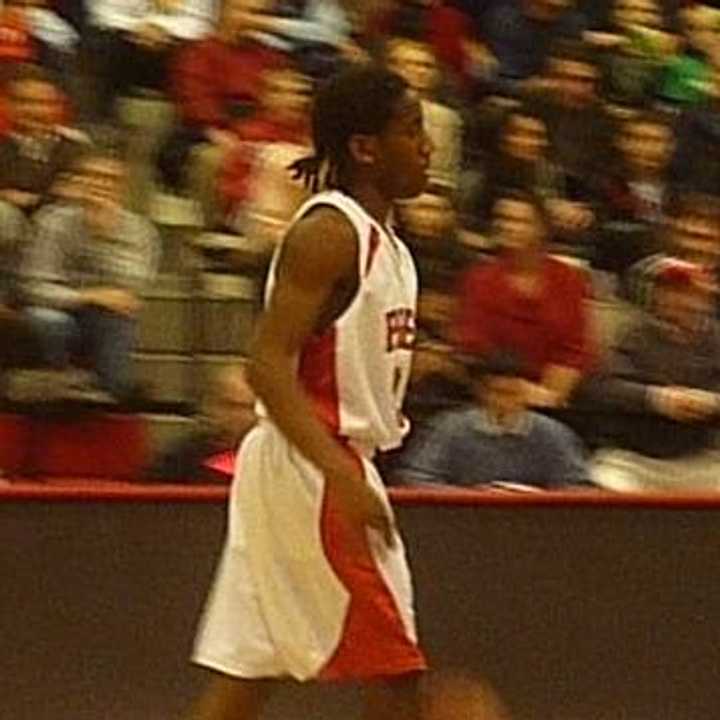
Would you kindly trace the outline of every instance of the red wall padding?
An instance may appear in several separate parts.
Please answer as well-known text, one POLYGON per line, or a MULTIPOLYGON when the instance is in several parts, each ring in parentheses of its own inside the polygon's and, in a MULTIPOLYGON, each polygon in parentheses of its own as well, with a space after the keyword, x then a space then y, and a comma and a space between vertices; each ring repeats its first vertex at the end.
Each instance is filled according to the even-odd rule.
POLYGON ((132 415, 93 415, 79 418, 53 417, 27 417, 4 415, 0 417, 0 466, 8 476, 60 477, 138 480, 147 464, 150 452, 147 429, 141 417, 132 415))
POLYGON ((25 417, 7 414, 0 414, 0 469, 4 475, 9 476, 21 474, 25 467, 30 445, 30 425, 25 417))

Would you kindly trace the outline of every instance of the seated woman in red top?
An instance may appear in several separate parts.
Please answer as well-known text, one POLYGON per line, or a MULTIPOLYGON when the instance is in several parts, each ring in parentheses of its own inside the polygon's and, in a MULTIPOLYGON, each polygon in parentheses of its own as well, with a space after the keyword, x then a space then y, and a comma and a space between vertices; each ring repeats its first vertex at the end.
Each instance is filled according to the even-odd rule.
POLYGON ((550 225, 542 202, 527 193, 511 193, 498 199, 493 208, 493 226, 499 245, 498 258, 474 266, 465 275, 461 287, 454 333, 456 342, 467 353, 482 354, 499 347, 513 350, 528 364, 535 382, 531 389, 532 404, 536 406, 560 407, 566 404, 580 379, 591 367, 593 359, 589 314, 586 305, 589 294, 588 283, 579 271, 548 255, 546 246, 550 225))

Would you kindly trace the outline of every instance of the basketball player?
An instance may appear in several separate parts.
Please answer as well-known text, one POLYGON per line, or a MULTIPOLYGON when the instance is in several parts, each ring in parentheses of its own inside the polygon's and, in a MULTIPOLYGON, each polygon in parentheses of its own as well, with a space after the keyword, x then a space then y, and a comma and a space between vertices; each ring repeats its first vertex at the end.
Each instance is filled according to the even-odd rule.
POLYGON ((217 672, 193 720, 253 720, 259 716, 273 679, 366 681, 367 720, 416 720, 420 715, 417 683, 426 662, 416 640, 410 579, 403 547, 382 482, 371 460, 375 451, 399 446, 409 426, 400 408, 410 370, 417 282, 411 255, 387 224, 393 200, 412 197, 422 192, 432 147, 424 131, 419 101, 396 74, 369 65, 352 68, 330 80, 318 93, 313 110, 314 156, 295 164, 295 171, 316 191, 325 187, 300 209, 271 265, 264 316, 260 319, 250 365, 250 380, 262 404, 261 420, 240 447, 237 476, 231 491, 228 538, 196 642, 194 661, 217 672))

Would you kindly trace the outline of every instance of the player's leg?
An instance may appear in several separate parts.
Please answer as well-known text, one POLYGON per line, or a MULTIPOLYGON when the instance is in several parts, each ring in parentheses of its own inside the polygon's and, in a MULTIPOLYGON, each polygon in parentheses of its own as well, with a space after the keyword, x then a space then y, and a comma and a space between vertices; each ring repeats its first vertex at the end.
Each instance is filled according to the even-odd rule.
POLYGON ((199 699, 190 715, 190 720, 257 720, 274 687, 274 682, 269 680, 245 680, 215 673, 205 692, 199 699))
POLYGON ((415 672, 395 677, 375 680, 366 684, 364 692, 365 700, 365 706, 363 720, 421 720, 420 680, 423 673, 415 672))

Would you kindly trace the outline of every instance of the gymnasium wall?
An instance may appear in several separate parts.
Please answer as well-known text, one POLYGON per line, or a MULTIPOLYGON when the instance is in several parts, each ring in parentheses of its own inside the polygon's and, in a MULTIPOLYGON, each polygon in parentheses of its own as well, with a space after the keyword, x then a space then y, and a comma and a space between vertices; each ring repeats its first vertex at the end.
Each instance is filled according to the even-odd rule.
MULTIPOLYGON (((438 496, 396 496, 398 514, 407 541, 416 580, 421 631, 434 666, 465 667, 483 674, 497 687, 520 720, 717 720, 720 703, 720 504, 677 500, 558 496, 507 498, 462 494, 438 503, 438 496)), ((103 490, 9 486, 0 492, 0 720, 179 720, 206 678, 186 661, 195 625, 222 540, 225 514, 222 489, 136 488, 129 485, 103 490)), ((346 720, 356 717, 357 695, 353 689, 327 688, 303 692, 290 685, 279 692, 266 716, 272 720, 346 720)))

